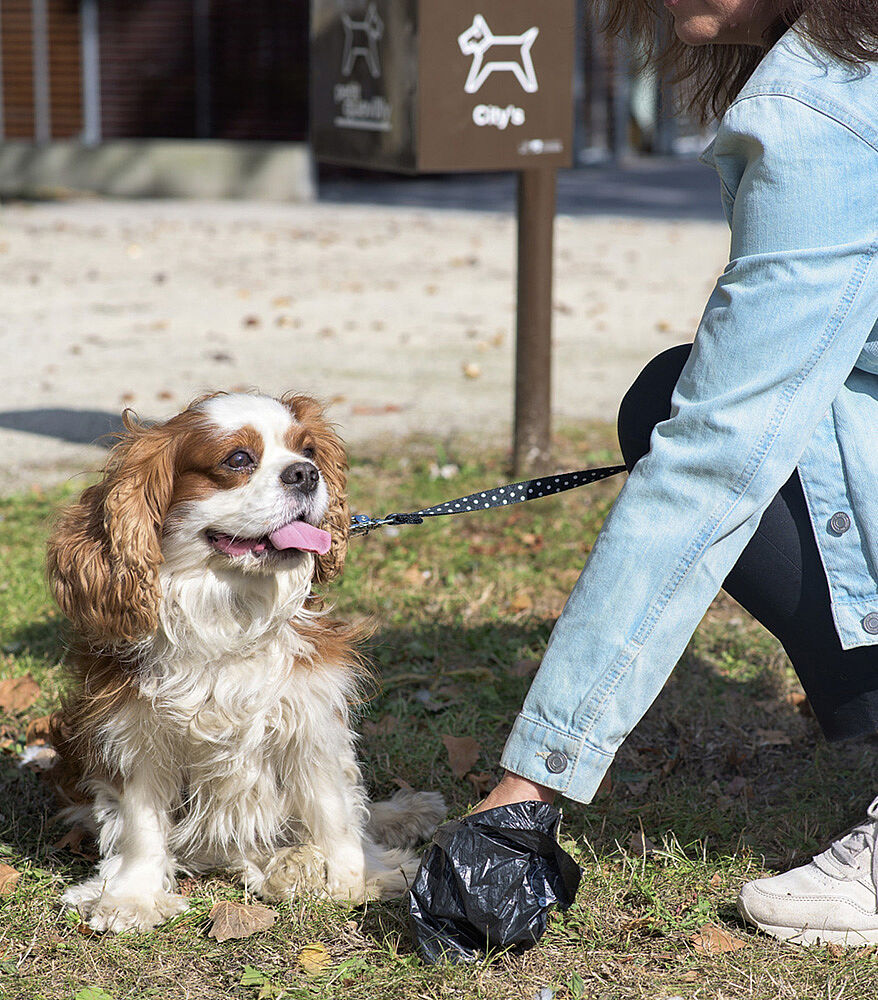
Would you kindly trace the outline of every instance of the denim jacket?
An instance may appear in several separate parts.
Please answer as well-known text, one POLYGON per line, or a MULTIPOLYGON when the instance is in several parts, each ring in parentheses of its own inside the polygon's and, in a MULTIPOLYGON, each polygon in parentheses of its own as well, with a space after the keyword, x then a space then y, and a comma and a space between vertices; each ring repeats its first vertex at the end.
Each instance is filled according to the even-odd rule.
POLYGON ((797 466, 829 583, 836 629, 844 648, 878 643, 878 63, 858 71, 810 48, 793 29, 771 49, 724 116, 707 159, 716 166, 731 234, 730 260, 707 302, 690 357, 673 392, 671 418, 654 428, 649 451, 634 467, 601 531, 580 578, 554 630, 543 661, 507 743, 501 763, 507 769, 582 802, 591 800, 618 747, 658 694, 720 586, 752 536, 766 507, 797 466))

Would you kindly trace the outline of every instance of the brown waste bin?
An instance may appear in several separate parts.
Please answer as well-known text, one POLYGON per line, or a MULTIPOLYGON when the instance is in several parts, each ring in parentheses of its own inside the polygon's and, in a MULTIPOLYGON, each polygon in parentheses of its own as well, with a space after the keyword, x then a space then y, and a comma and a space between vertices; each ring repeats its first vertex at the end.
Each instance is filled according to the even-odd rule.
POLYGON ((574 0, 377 0, 312 0, 311 41, 311 139, 318 160, 401 172, 511 170, 571 165, 572 123, 572 92, 575 19, 574 0))

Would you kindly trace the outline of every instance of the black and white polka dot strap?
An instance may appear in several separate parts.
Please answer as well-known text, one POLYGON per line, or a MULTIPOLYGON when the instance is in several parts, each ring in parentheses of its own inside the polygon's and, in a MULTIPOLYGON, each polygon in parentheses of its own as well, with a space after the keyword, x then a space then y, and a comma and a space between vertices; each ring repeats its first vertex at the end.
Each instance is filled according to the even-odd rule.
POLYGON ((552 475, 500 486, 468 495, 410 513, 393 513, 381 518, 371 518, 365 515, 354 515, 350 530, 352 534, 366 534, 378 526, 422 523, 423 518, 462 513, 516 504, 579 487, 610 477, 626 470, 624 465, 614 466, 552 475))

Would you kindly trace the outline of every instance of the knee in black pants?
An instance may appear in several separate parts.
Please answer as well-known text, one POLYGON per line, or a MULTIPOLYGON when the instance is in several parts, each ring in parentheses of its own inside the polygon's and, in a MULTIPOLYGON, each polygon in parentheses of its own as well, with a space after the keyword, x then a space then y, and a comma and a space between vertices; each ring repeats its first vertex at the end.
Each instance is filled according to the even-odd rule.
POLYGON ((633 466, 649 449, 650 436, 654 427, 670 417, 670 401, 673 389, 691 352, 691 344, 684 344, 668 349, 651 360, 640 373, 625 395, 620 405, 617 423, 617 434, 625 463, 630 472, 633 466))

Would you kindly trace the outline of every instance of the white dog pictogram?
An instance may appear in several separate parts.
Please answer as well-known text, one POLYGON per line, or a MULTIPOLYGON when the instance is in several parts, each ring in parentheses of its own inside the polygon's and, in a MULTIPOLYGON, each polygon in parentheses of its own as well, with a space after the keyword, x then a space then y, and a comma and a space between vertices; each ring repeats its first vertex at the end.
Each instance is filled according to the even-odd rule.
POLYGON ((378 78, 381 72, 378 48, 378 41, 383 37, 384 25, 374 3, 370 3, 361 21, 354 21, 348 14, 342 14, 341 18, 345 34, 345 41, 341 73, 348 77, 351 73, 356 60, 359 56, 364 59, 373 78, 378 78))
POLYGON ((540 30, 536 25, 519 35, 494 35, 482 14, 476 14, 471 26, 458 37, 458 43, 463 54, 473 56, 473 61, 463 89, 468 93, 476 93, 490 74, 501 71, 512 72, 527 93, 535 93, 539 88, 530 50, 540 30), (485 60, 486 53, 492 49, 502 49, 503 46, 516 48, 515 58, 485 60))

